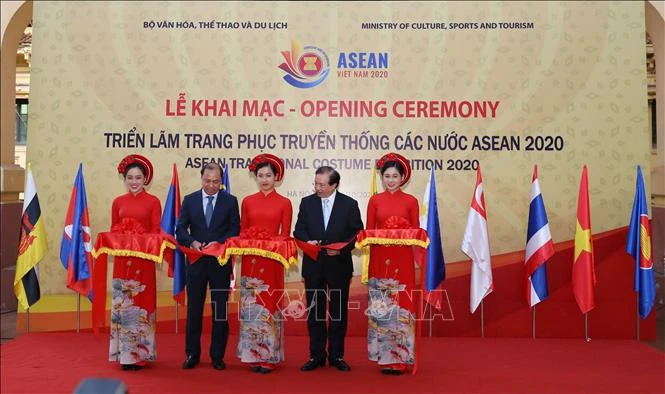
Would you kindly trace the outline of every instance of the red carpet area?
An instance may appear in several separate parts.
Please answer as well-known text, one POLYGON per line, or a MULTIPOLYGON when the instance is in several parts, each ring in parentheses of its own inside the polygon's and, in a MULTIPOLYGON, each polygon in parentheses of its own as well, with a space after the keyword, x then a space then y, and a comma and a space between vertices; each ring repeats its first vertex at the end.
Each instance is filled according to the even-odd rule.
MULTIPOLYGON (((636 294, 634 290, 634 260, 624 251, 627 228, 623 227, 594 235, 597 284, 595 288, 596 308, 589 313, 589 336, 594 339, 634 339, 636 335, 636 294)), ((532 338, 532 312, 525 302, 523 292, 524 250, 492 256, 494 290, 484 301, 484 328, 486 337, 532 338)), ((547 263, 549 298, 537 306, 536 319, 536 337, 541 338, 584 338, 584 319, 573 296, 571 279, 574 244, 572 240, 555 244, 555 254, 547 263)), ((481 337, 481 314, 479 310, 473 315, 469 311, 470 261, 446 264, 447 277, 443 284, 444 297, 442 311, 432 324, 432 335, 439 337, 481 337)), ((75 302, 66 312, 47 311, 48 302, 39 302, 30 314, 30 331, 74 331, 76 326, 75 302)), ((354 276, 350 292, 348 336, 366 337, 367 333, 367 288, 360 283, 360 276, 354 276)), ((175 307, 169 291, 166 297, 158 302, 158 333, 175 333, 175 307)), ((285 334, 291 336, 307 336, 306 319, 288 318, 285 323, 285 334)), ((640 321, 640 338, 644 340, 656 339, 656 324, 655 313, 651 313, 646 319, 640 321)), ((232 334, 237 334, 237 290, 229 307, 229 318, 232 334)), ((302 282, 290 282, 288 289, 294 300, 304 301, 302 282)), ((81 328, 88 331, 90 327, 89 303, 84 300, 81 305, 88 308, 81 313, 81 328)), ((17 320, 17 332, 26 333, 26 313, 19 313, 17 320)), ((186 309, 180 307, 179 332, 184 332, 186 309)), ((205 307, 206 319, 204 330, 210 327, 210 307, 205 307)), ((425 333, 429 332, 429 323, 424 323, 425 333)))
POLYGON ((128 387, 130 393, 185 393, 212 392, 235 393, 376 393, 489 392, 557 393, 568 392, 602 393, 611 392, 661 393, 665 391, 664 371, 665 355, 642 343, 631 340, 592 340, 589 344, 580 339, 440 338, 424 338, 422 344, 421 365, 417 375, 385 376, 380 374, 377 367, 366 359, 366 343, 363 337, 348 337, 346 359, 353 369, 349 374, 327 367, 306 373, 298 370, 307 355, 307 337, 286 337, 286 360, 278 370, 269 375, 253 374, 237 360, 233 353, 237 338, 230 337, 226 358, 226 371, 214 371, 206 357, 194 370, 184 371, 180 367, 184 357, 184 335, 158 334, 158 360, 141 371, 121 371, 118 365, 105 362, 109 338, 88 333, 34 333, 21 336, 0 346, 2 361, 1 384, 3 393, 71 393, 83 378, 98 377, 121 379, 128 387))

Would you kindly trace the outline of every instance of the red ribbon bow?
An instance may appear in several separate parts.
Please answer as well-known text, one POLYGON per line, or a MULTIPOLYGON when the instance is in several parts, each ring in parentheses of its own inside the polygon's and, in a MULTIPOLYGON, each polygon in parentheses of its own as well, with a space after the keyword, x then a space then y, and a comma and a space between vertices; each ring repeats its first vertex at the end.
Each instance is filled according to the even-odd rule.
POLYGON ((384 224, 384 228, 387 229, 407 229, 411 228, 411 226, 408 220, 402 217, 398 216, 392 216, 388 218, 384 224))
POLYGON ((253 226, 249 228, 241 231, 240 238, 245 239, 266 240, 271 238, 270 234, 263 228, 253 226))
POLYGON ((133 218, 123 218, 120 223, 118 223, 112 226, 111 231, 112 233, 127 234, 142 234, 146 233, 144 226, 137 220, 133 218))
POLYGON ((399 161, 397 156, 392 153, 390 153, 385 155, 377 161, 376 166, 377 169, 381 169, 386 162, 393 161, 399 161))

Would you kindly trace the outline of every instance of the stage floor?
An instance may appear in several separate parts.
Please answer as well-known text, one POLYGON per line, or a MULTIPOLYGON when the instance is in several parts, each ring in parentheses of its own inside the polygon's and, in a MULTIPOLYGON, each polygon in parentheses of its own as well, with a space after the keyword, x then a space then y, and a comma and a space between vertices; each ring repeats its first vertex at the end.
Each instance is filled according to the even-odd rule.
MULTIPOLYGON (((158 361, 139 371, 121 371, 118 365, 107 362, 108 337, 86 333, 36 333, 21 336, 0 346, 1 354, 1 389, 3 393, 71 393, 81 380, 88 377, 120 378, 128 387, 131 394, 148 393, 222 392, 227 393, 340 393, 397 392, 401 393, 462 392, 522 392, 526 393, 609 392, 665 393, 665 355, 643 343, 630 340, 594 340, 589 343, 579 340, 564 339, 450 338, 426 338, 422 340, 421 365, 417 375, 387 376, 380 374, 377 366, 366 359, 366 342, 363 337, 347 338, 345 358, 353 370, 346 374, 328 366, 309 372, 299 372, 299 367, 307 358, 307 337, 287 337, 285 341, 286 360, 277 371, 266 375, 252 373, 234 357, 236 337, 230 337, 226 358, 227 370, 215 371, 206 356, 194 370, 181 370, 181 364, 184 359, 184 335, 159 334, 157 338, 158 361)), ((202 340, 203 349, 207 349, 208 341, 202 340)))

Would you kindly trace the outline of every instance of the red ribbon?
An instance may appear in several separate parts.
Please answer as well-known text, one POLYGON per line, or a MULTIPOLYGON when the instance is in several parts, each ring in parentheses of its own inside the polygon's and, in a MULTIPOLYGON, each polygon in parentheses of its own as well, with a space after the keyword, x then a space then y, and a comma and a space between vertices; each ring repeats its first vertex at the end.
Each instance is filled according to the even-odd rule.
POLYGON ((320 251, 320 247, 318 245, 309 243, 308 242, 297 239, 295 241, 296 243, 298 248, 301 249, 303 253, 309 257, 314 260, 316 260, 318 255, 320 251))
POLYGON ((271 236, 265 229, 258 227, 253 226, 249 228, 241 231, 240 238, 247 239, 262 240, 266 240, 271 238, 271 236))
MULTIPOLYGON (((257 249, 280 255, 286 261, 297 258, 297 248, 293 238, 286 236, 273 236, 266 239, 264 238, 244 238, 240 236, 228 238, 225 243, 226 249, 257 249)), ((263 232, 259 230, 252 232, 245 232, 245 236, 252 233, 257 234, 262 234, 263 232)))
POLYGON ((400 216, 390 216, 384 223, 384 228, 387 229, 407 229, 411 228, 410 222, 405 218, 400 216))
POLYGON ((347 242, 339 242, 330 244, 322 245, 311 244, 306 241, 295 239, 296 244, 298 248, 302 250, 304 254, 311 258, 311 259, 316 260, 321 249, 340 250, 347 246, 353 242, 355 242, 355 236, 353 239, 347 242))
POLYGON ((118 234, 135 234, 133 235, 141 234, 145 234, 146 231, 142 223, 134 218, 127 217, 122 219, 120 223, 113 225, 111 229, 111 233, 118 234))
MULTIPOLYGON (((427 232, 420 228, 408 228, 406 229, 369 229, 360 231, 357 236, 357 243, 361 243, 368 238, 378 238, 400 240, 415 240, 425 242, 427 242, 428 238, 427 232)), ((395 242, 394 246, 403 246, 405 245, 395 242)))
POLYGON ((181 251, 185 254, 190 264, 193 264, 198 261, 201 257, 206 256, 217 257, 224 256, 226 247, 225 248, 225 244, 214 242, 215 243, 208 244, 200 250, 198 250, 180 245, 178 246, 181 251))
POLYGON ((164 237, 175 245, 179 249, 184 253, 189 263, 193 264, 199 259, 203 256, 219 257, 225 255, 225 244, 221 244, 217 242, 213 242, 208 244, 200 250, 198 250, 180 245, 178 244, 176 240, 172 235, 168 234, 164 234, 164 237))
MULTIPOLYGON (((106 286, 108 266, 108 255, 122 255, 119 251, 126 251, 135 252, 147 255, 155 259, 162 257, 162 246, 164 242, 169 241, 168 237, 162 234, 137 234, 106 232, 98 233, 93 253, 97 255, 93 271, 93 291, 92 322, 93 332, 98 333, 99 327, 106 327, 106 301, 107 291, 106 286)), ((135 231, 139 228, 130 221, 124 221, 118 226, 113 227, 121 231, 135 231)))
POLYGON ((95 334, 97 334, 100 327, 106 327, 105 310, 106 312, 106 293, 107 263, 107 254, 102 254, 96 258, 93 273, 93 291, 92 314, 92 327, 95 334))

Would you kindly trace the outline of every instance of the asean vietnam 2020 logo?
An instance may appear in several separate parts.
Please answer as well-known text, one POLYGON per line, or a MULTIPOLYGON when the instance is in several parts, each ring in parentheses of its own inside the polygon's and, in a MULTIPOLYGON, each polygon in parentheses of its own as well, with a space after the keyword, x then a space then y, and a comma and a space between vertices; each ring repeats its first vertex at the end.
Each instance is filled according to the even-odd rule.
POLYGON ((283 78, 288 84, 300 88, 311 88, 317 86, 325 80, 330 71, 330 65, 327 54, 321 49, 315 46, 303 46, 297 41, 293 39, 292 44, 291 51, 282 51, 281 53, 285 61, 278 67, 287 73, 283 78))

